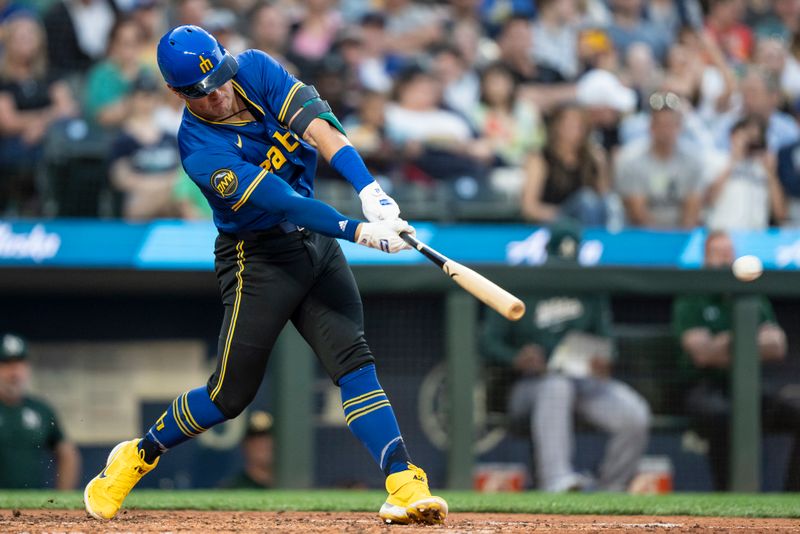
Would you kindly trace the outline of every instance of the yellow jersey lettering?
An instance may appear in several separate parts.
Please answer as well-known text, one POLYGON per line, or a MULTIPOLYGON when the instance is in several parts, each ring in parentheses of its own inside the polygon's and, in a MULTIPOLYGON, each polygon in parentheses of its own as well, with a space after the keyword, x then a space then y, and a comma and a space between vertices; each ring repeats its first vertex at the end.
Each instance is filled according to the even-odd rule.
POLYGON ((290 154, 299 146, 299 142, 289 140, 292 136, 291 132, 287 132, 282 135, 277 132, 273 132, 273 136, 290 154))
POLYGON ((272 166, 278 171, 286 162, 286 158, 284 155, 277 147, 274 146, 269 149, 267 153, 267 157, 271 162, 272 166))

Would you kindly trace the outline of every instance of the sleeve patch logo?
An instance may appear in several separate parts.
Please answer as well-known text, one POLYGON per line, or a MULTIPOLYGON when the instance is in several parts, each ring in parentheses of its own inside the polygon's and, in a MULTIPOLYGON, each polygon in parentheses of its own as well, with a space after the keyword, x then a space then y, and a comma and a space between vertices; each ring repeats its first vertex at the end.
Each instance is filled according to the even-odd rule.
POLYGON ((231 169, 220 169, 212 173, 210 182, 212 187, 220 197, 226 198, 234 194, 238 187, 238 177, 231 169))

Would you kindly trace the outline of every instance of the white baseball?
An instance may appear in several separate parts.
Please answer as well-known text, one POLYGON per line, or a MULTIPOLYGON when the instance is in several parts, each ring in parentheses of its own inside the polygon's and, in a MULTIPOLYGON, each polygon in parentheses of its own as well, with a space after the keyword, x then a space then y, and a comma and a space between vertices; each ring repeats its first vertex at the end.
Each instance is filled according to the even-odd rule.
POLYGON ((732 266, 734 276, 741 281, 748 282, 755 280, 760 277, 763 272, 763 266, 761 261, 758 257, 751 255, 746 255, 736 259, 732 266))

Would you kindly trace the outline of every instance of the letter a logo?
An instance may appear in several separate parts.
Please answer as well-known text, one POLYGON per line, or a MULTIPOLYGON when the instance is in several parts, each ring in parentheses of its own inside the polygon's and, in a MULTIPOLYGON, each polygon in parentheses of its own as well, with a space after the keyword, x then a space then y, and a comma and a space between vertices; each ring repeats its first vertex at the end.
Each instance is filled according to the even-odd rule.
POLYGON ((199 65, 201 72, 205 74, 213 68, 213 64, 210 60, 205 58, 201 55, 199 57, 200 62, 199 65))

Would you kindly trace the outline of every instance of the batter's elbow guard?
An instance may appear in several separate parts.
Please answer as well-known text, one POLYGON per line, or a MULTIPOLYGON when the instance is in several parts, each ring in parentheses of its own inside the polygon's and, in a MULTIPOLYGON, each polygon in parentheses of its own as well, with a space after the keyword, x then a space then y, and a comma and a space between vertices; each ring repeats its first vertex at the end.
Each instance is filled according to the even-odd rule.
POLYGON ((298 136, 302 138, 305 132, 311 123, 315 118, 319 118, 328 122, 343 134, 346 135, 343 127, 334 114, 328 102, 322 99, 314 86, 304 86, 297 90, 289 105, 286 117, 290 117, 291 123, 288 128, 298 136))

